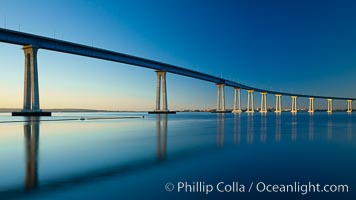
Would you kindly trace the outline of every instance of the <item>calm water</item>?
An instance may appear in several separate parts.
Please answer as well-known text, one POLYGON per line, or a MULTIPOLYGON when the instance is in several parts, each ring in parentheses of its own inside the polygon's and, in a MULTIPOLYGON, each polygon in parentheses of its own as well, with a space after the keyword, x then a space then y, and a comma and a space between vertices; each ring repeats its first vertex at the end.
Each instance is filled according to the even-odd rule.
POLYGON ((291 114, 286 112, 278 116, 272 113, 262 117, 258 112, 252 115, 243 114, 179 113, 175 115, 147 115, 143 113, 62 113, 50 118, 44 117, 40 120, 53 120, 74 119, 70 121, 39 121, 35 118, 10 117, 6 114, 0 114, 0 199, 356 199, 356 114, 336 113, 329 115, 325 113, 316 113, 312 115, 305 113, 291 114), (303 195, 299 192, 287 193, 258 192, 255 188, 257 183, 285 185, 295 183, 306 184, 310 182, 316 184, 348 184, 348 193, 310 193, 303 195), (186 182, 192 186, 198 182, 203 186, 212 185, 215 190, 208 194, 200 191, 192 192, 183 188, 178 193, 178 182, 186 182), (246 187, 244 192, 218 192, 215 187, 221 181, 224 185, 236 182, 246 187), (82 117, 142 116, 146 118, 78 120, 82 117), (174 187, 173 192, 166 192, 165 185, 171 182, 174 187), (252 192, 247 191, 252 183, 252 192))

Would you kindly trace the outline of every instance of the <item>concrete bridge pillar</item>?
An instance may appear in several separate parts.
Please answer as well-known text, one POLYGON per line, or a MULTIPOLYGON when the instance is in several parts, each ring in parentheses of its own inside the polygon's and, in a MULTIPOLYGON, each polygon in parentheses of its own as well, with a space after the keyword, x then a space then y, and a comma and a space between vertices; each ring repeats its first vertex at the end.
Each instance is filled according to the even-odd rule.
POLYGON ((266 98, 267 100, 267 92, 261 92, 261 108, 260 112, 263 113, 267 113, 267 105, 266 100, 267 102, 266 98))
POLYGON ((353 109, 352 108, 352 100, 347 100, 348 104, 348 107, 347 112, 350 113, 351 113, 353 109))
POLYGON ((150 112, 147 113, 152 114, 157 114, 161 113, 170 114, 174 114, 177 112, 173 111, 169 111, 168 108, 167 96, 166 77, 166 73, 167 72, 158 70, 159 71, 156 71, 157 78, 156 91, 156 107, 154 111, 150 112), (161 101, 161 94, 162 96, 162 102, 161 101), (162 108, 161 106, 161 102, 162 104, 162 108))
POLYGON ((30 45, 28 46, 24 46, 23 48, 25 56, 25 65, 24 86, 24 98, 23 111, 25 112, 32 111, 37 112, 41 111, 40 109, 39 94, 38 81, 37 60, 37 54, 38 48, 30 45))
POLYGON ((217 84, 218 91, 217 98, 217 104, 216 111, 219 112, 225 112, 225 97, 224 88, 224 84, 217 84), (221 93, 221 97, 220 95, 221 93))
POLYGON ((308 112, 310 113, 314 113, 314 97, 310 97, 309 100, 309 108, 308 112))
POLYGON ((277 113, 281 113, 282 108, 281 107, 281 94, 277 94, 275 95, 276 97, 276 103, 275 112, 277 113))
POLYGON ((232 112, 235 113, 241 113, 241 99, 240 92, 240 88, 234 88, 234 107, 232 112))
POLYGON ((38 77, 37 58, 37 54, 38 48, 34 46, 30 45, 27 45, 23 47, 25 57, 25 61, 24 86, 24 94, 23 109, 19 112, 13 112, 12 115, 15 116, 49 116, 52 114, 49 112, 42 112, 40 108, 39 93, 38 77))
POLYGON ((254 111, 254 99, 253 94, 254 90, 247 90, 248 94, 248 99, 246 112, 249 113, 253 113, 254 111))
POLYGON ((332 107, 332 99, 328 99, 327 113, 332 113, 333 108, 332 107))
POLYGON ((156 72, 157 74, 156 89, 156 109, 154 110, 159 111, 160 109, 161 101, 160 103, 161 96, 160 98, 161 92, 161 77, 158 71, 156 72))
POLYGON ((293 96, 291 97, 292 99, 292 105, 291 112, 293 113, 297 113, 297 96, 293 96))

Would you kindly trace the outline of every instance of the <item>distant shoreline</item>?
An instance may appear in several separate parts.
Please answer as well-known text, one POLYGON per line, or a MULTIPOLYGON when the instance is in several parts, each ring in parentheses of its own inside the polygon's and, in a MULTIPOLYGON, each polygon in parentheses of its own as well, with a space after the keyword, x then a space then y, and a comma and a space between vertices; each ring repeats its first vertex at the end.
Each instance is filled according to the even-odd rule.
MULTIPOLYGON (((49 112, 149 112, 147 111, 125 111, 103 110, 85 109, 42 109, 42 111, 49 112)), ((17 112, 22 110, 20 109, 2 108, 0 108, 0 109, 0 113, 17 112)))
MULTIPOLYGON (((63 113, 70 112, 74 113, 83 112, 106 112, 110 113, 115 112, 119 112, 126 113, 124 112, 136 113, 149 112, 153 110, 132 111, 122 110, 105 110, 85 109, 42 109, 43 111, 48 112, 52 112, 63 113)), ((0 108, 0 113, 6 113, 17 112, 21 111, 21 109, 15 108, 0 108)), ((207 109, 203 110, 176 110, 176 112, 212 112, 216 110, 214 109, 207 109)), ((333 110, 333 112, 346 112, 346 109, 339 109, 337 110, 333 110)), ((315 112, 326 112, 327 110, 322 109, 318 110, 320 109, 313 111, 315 112)), ((299 109, 298 112, 308 112, 308 110, 306 109, 299 109)), ((281 112, 286 113, 290 112, 290 110, 284 110, 281 112)), ((270 110, 269 108, 268 112, 274 112, 274 110, 270 110)), ((231 109, 227 109, 227 111, 232 111, 231 109)), ((257 113, 260 111, 256 110, 254 111, 257 113)), ((242 111, 245 112, 245 110, 242 111)))

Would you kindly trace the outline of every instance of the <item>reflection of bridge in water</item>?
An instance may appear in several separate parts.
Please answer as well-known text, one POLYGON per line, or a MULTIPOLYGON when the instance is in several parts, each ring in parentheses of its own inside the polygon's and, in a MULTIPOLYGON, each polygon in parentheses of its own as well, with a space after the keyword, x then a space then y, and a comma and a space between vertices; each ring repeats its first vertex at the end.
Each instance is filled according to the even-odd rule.
MULTIPOLYGON (((85 173, 71 176, 60 180, 48 180, 39 187, 40 180, 39 179, 40 168, 39 167, 41 163, 38 155, 41 149, 40 146, 40 126, 41 122, 39 117, 25 117, 26 121, 23 126, 24 135, 25 157, 25 179, 23 188, 14 188, 3 191, 0 190, 0 198, 4 197, 7 198, 14 198, 26 195, 28 191, 38 190, 42 187, 44 187, 48 190, 55 190, 66 186, 67 185, 86 183, 91 180, 97 180, 98 178, 114 176, 128 173, 131 171, 145 170, 158 165, 166 159, 167 143, 167 114, 156 115, 156 124, 155 128, 156 134, 156 159, 146 158, 128 163, 119 163, 115 166, 98 170, 89 171, 85 173)), ((172 154, 172 157, 182 156, 178 154, 172 154)))
POLYGON ((143 58, 111 51, 46 37, 0 28, 0 42, 14 44, 23 46, 25 57, 24 96, 23 108, 21 112, 14 112, 13 115, 29 116, 38 115, 52 115, 48 112, 43 112, 40 108, 40 102, 37 66, 37 53, 39 49, 54 51, 83 56, 109 61, 127 64, 135 66, 147 68, 155 70, 157 78, 156 95, 156 107, 154 111, 149 113, 175 113, 168 110, 167 86, 166 73, 171 73, 211 82, 217 85, 218 94, 217 99, 216 112, 228 112, 225 108, 225 86, 234 87, 234 106, 232 112, 237 113, 242 112, 241 103, 240 90, 247 90, 247 105, 246 112, 250 113, 255 112, 254 103, 254 92, 260 92, 261 96, 261 104, 260 113, 267 113, 267 94, 274 94, 276 98, 274 111, 278 113, 282 112, 282 107, 281 96, 290 96, 292 101, 291 112, 295 114, 298 110, 297 105, 297 97, 309 98, 309 107, 308 112, 314 113, 314 99, 327 99, 327 112, 330 113, 334 110, 332 104, 333 100, 342 100, 347 102, 347 112, 352 112, 352 102, 355 98, 337 97, 329 96, 309 95, 268 90, 249 86, 236 82, 199 72, 169 64, 143 58))
MULTIPOLYGON (((299 132, 300 135, 300 129, 298 133, 298 126, 302 129, 306 129, 305 134, 306 132, 310 141, 315 140, 315 126, 319 124, 314 124, 315 118, 311 115, 307 115, 308 119, 306 124, 298 124, 298 115, 291 115, 290 118, 286 119, 282 127, 282 115, 276 115, 270 118, 270 126, 268 123, 267 116, 265 115, 256 116, 252 115, 239 115, 241 114, 233 115, 232 119, 227 116, 223 113, 218 113, 216 119, 217 128, 216 126, 217 138, 217 147, 221 148, 224 146, 226 138, 225 122, 233 119, 233 144, 241 144, 244 136, 246 140, 246 144, 253 144, 256 139, 256 134, 258 137, 260 142, 263 143, 267 142, 268 139, 271 140, 271 137, 276 142, 280 142, 283 136, 289 136, 291 141, 297 141, 299 132), (272 131, 268 129, 274 129, 274 135, 275 136, 269 135, 272 131), (288 130, 288 132, 284 131, 288 130)), ((325 127, 326 139, 331 140, 333 136, 333 128, 334 130, 333 122, 331 116, 329 116, 324 125, 325 127)), ((347 139, 352 139, 352 118, 348 117, 347 125, 346 129, 347 139)), ((323 135, 318 132, 319 137, 323 135)))
MULTIPOLYGON (((24 131, 26 158, 25 183, 25 190, 32 190, 38 188, 38 156, 39 148, 40 126, 40 122, 38 117, 25 117, 26 121, 24 124, 24 131)), ((156 116, 157 148, 157 160, 165 160, 166 155, 167 137, 167 114, 159 114, 156 116)))
MULTIPOLYGON (((275 121, 270 121, 277 126, 271 131, 267 123, 267 116, 253 115, 235 115, 217 114, 216 121, 216 146, 211 144, 202 147, 214 151, 216 148, 221 149, 230 144, 248 145, 257 143, 253 140, 259 139, 259 143, 264 143, 273 141, 278 142, 282 139, 286 140, 297 141, 297 115, 291 115, 287 129, 281 128, 281 115, 276 115, 275 121), (283 134, 283 130, 290 132, 283 134), (231 127, 232 132, 228 131, 231 127), (272 135, 267 134, 272 132, 272 135)), ((83 174, 71 176, 64 180, 60 180, 46 181, 41 187, 54 189, 63 187, 68 185, 84 183, 102 177, 114 176, 127 173, 131 171, 144 170, 159 165, 163 162, 173 162, 180 159, 172 159, 172 158, 194 156, 200 153, 187 151, 171 152, 169 155, 171 159, 167 159, 167 150, 169 130, 169 120, 166 114, 155 115, 155 121, 153 121, 155 129, 156 145, 156 157, 155 161, 151 159, 145 159, 128 163, 118 163, 118 165, 110 168, 99 170, 89 171, 83 174)), ((29 117, 27 122, 23 125, 24 129, 25 157, 25 183, 23 188, 7 192, 9 193, 14 192, 17 196, 22 191, 26 191, 40 189, 39 185, 40 161, 38 158, 40 147, 39 139, 40 135, 40 122, 38 117, 29 117)), ((309 122, 305 124, 309 140, 314 140, 314 118, 309 115, 309 122)), ((331 117, 326 122, 325 136, 331 140, 333 127, 331 117)), ((350 118, 344 130, 349 140, 352 136, 352 122, 350 118)), ((4 192, 0 192, 0 196, 3 196, 4 192)), ((298 137, 299 140, 304 138, 298 137)))

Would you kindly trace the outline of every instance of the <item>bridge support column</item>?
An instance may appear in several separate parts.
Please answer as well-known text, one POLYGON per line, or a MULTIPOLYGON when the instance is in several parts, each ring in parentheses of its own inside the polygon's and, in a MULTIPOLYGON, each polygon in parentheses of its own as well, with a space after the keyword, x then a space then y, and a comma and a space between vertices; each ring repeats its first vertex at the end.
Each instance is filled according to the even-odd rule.
POLYGON ((291 111, 292 113, 296 113, 297 111, 297 96, 293 96, 291 97, 292 99, 292 106, 291 111))
POLYGON ((150 114, 158 114, 162 113, 167 114, 175 114, 176 112, 168 110, 167 96, 166 77, 166 72, 164 71, 156 71, 157 76, 156 95, 156 109, 152 112, 147 112, 150 114), (162 110, 161 107, 161 93, 162 95, 162 110))
POLYGON ((249 113, 253 113, 254 111, 254 101, 253 94, 254 90, 247 90, 248 94, 248 99, 246 112, 249 113))
POLYGON ((308 112, 310 113, 314 113, 314 97, 310 97, 309 100, 309 108, 308 112))
POLYGON ((217 94, 217 99, 216 112, 219 113, 224 113, 226 112, 225 107, 225 99, 224 84, 217 84, 218 93, 217 94))
POLYGON ((232 112, 235 113, 241 113, 241 99, 240 92, 240 88, 234 88, 234 107, 232 112))
POLYGON ((24 96, 23 109, 19 112, 13 112, 12 115, 15 116, 51 116, 51 112, 44 112, 40 109, 39 94, 38 79, 37 58, 37 54, 38 48, 34 46, 30 45, 28 45, 23 47, 25 58, 25 63, 24 86, 24 96))
POLYGON ((350 113, 351 113, 353 109, 352 108, 352 100, 347 100, 348 104, 348 107, 347 112, 350 113))
POLYGON ((327 112, 328 113, 332 113, 333 108, 332 107, 332 99, 328 99, 327 112))
POLYGON ((277 113, 281 113, 281 94, 277 94, 275 95, 276 97, 276 103, 275 112, 277 113))
POLYGON ((266 100, 267 102, 266 98, 267 100, 267 92, 261 92, 261 108, 260 112, 263 113, 267 113, 267 105, 266 100))

